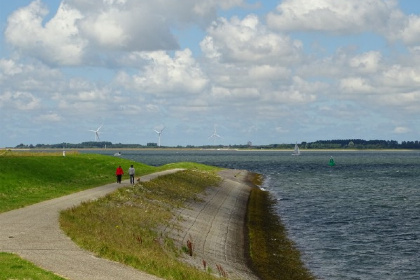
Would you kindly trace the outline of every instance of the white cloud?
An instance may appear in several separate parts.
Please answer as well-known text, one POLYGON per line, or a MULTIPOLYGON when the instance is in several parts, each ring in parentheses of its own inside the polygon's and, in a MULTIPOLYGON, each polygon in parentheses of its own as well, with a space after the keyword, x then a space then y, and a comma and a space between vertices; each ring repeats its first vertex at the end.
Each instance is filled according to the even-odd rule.
POLYGON ((26 92, 16 92, 14 93, 10 92, 6 92, 0 95, 0 107, 3 108, 7 108, 8 110, 13 109, 20 111, 29 111, 40 108, 41 104, 41 100, 34 95, 30 93, 26 92))
POLYGON ((418 88, 420 85, 420 69, 414 66, 412 67, 410 66, 406 67, 401 65, 395 64, 396 65, 391 65, 383 72, 382 81, 381 81, 385 86, 390 87, 396 88, 396 87, 408 89, 406 88, 418 88))
POLYGON ((43 21, 48 12, 40 0, 36 0, 29 5, 14 12, 8 19, 8 23, 5 32, 6 40, 17 49, 22 52, 41 59, 49 63, 55 64, 76 65, 81 61, 86 43, 80 36, 75 24, 77 20, 82 18, 81 14, 67 5, 62 3, 53 18, 43 26, 43 21))
POLYGON ((398 126, 400 127, 395 127, 393 132, 397 134, 404 134, 410 132, 410 129, 406 127, 404 127, 398 126))
POLYGON ((302 46, 301 42, 292 40, 288 37, 271 32, 260 22, 257 16, 253 15, 248 15, 242 20, 234 16, 230 21, 222 18, 212 24, 207 30, 208 34, 200 45, 206 56, 211 59, 216 58, 222 62, 231 63, 255 63, 260 64, 283 65, 283 66, 298 62, 301 58, 301 51, 302 46))
POLYGON ((98 87, 97 85, 81 80, 72 79, 60 90, 62 91, 56 93, 52 100, 57 103, 57 108, 61 109, 63 115, 71 115, 71 116, 88 113, 89 115, 96 116, 106 113, 107 114, 111 114, 118 111, 119 106, 130 103, 127 100, 121 97, 118 91, 114 91, 107 87, 98 87))
POLYGON ((420 17, 417 15, 411 15, 407 17, 409 18, 401 18, 400 29, 393 29, 394 33, 391 38, 395 40, 397 39, 401 39, 404 43, 410 46, 416 45, 420 45, 420 17))
POLYGON ((89 43, 91 48, 95 48, 104 51, 110 50, 137 51, 148 50, 146 51, 178 49, 178 44, 173 34, 171 34, 170 28, 165 16, 153 9, 153 5, 139 2, 128 1, 122 5, 117 5, 113 4, 103 5, 102 9, 95 8, 85 13, 85 17, 79 21, 80 31, 82 35, 89 43))
POLYGON ((0 79, 1 81, 1 77, 12 76, 20 73, 23 71, 21 66, 16 64, 16 62, 12 60, 2 59, 0 59, 0 79))
POLYGON ((32 56, 53 65, 81 65, 87 58, 89 64, 97 64, 104 63, 104 58, 108 56, 110 51, 147 51, 170 50, 179 49, 179 44, 172 31, 173 27, 183 29, 186 25, 199 23, 206 24, 216 17, 217 8, 228 9, 235 6, 244 5, 242 0, 196 2, 192 0, 182 0, 173 2, 161 1, 140 1, 136 0, 114 1, 93 0, 89 1, 72 0, 62 1, 57 11, 50 19, 46 20, 48 13, 47 7, 39 0, 35 0, 31 4, 16 11, 9 16, 5 34, 7 42, 24 55, 32 56))
POLYGON ((391 0, 387 1, 379 0, 361 0, 341 1, 319 0, 283 0, 277 7, 277 11, 268 14, 267 19, 269 26, 276 29, 288 31, 294 30, 309 31, 327 31, 337 33, 358 33, 368 31, 374 31, 383 30, 387 27, 390 20, 397 5, 397 0, 391 0))
POLYGON ((199 64, 193 59, 190 49, 175 52, 173 58, 163 51, 157 52, 144 52, 139 55, 148 62, 141 73, 131 76, 123 72, 117 77, 117 82, 123 86, 135 91, 140 92, 151 93, 165 96, 175 94, 179 97, 181 95, 197 94, 204 90, 208 83, 208 79, 202 71, 199 64))
POLYGON ((299 77, 296 76, 292 78, 292 83, 289 85, 285 85, 281 86, 278 90, 275 89, 268 94, 265 94, 264 98, 267 104, 289 104, 291 105, 301 103, 301 104, 310 103, 314 102, 317 98, 317 92, 323 88, 322 83, 316 82, 310 82, 306 81, 299 77))
POLYGON ((420 109, 420 91, 412 92, 405 93, 399 92, 395 92, 392 94, 386 94, 376 97, 375 100, 378 104, 391 108, 395 111, 404 112, 404 114, 417 114, 420 109))
POLYGON ((40 123, 49 122, 58 122, 62 120, 61 116, 56 113, 51 113, 47 114, 43 114, 35 118, 35 121, 40 123))
POLYGON ((231 89, 218 87, 214 87, 211 92, 212 98, 219 101, 220 102, 225 103, 223 102, 228 102, 232 105, 233 104, 243 103, 247 104, 250 99, 258 100, 261 96, 259 92, 256 88, 237 88, 231 89))
POLYGON ((30 92, 34 94, 38 97, 45 96, 49 98, 51 95, 54 87, 58 87, 63 79, 62 73, 59 70, 50 68, 40 63, 22 63, 9 59, 0 59, 0 89, 6 89, 12 92, 30 92))
POLYGON ((291 73, 291 70, 285 67, 280 66, 266 65, 260 65, 252 66, 252 64, 249 68, 248 73, 249 77, 252 78, 254 82, 267 83, 267 81, 284 80, 290 77, 291 73))
POLYGON ((360 94, 363 93, 371 93, 375 92, 375 88, 370 85, 370 81, 361 77, 350 77, 341 80, 340 83, 339 87, 341 92, 348 93, 360 94))
POLYGON ((350 59, 349 63, 352 68, 356 68, 361 73, 374 73, 378 71, 379 69, 382 56, 380 52, 376 51, 369 51, 371 52, 364 53, 351 58, 350 59))
MULTIPOLYGON (((220 9, 250 5, 242 0, 215 0, 203 1, 189 0, 167 1, 125 0, 62 0, 57 11, 50 14, 41 0, 36 0, 10 14, 7 23, 3 21, 5 41, 9 44, 0 60, 0 114, 2 118, 24 119, 25 125, 45 126, 52 130, 57 122, 73 127, 88 126, 92 128, 106 121, 108 129, 136 125, 140 130, 127 134, 108 134, 109 140, 116 142, 145 142, 152 140, 139 137, 142 132, 148 134, 156 124, 165 123, 169 133, 172 126, 191 132, 191 144, 203 144, 195 132, 209 124, 209 136, 215 123, 224 126, 221 132, 233 131, 236 138, 231 143, 249 140, 257 144, 301 139, 305 141, 362 133, 360 137, 375 135, 374 127, 383 127, 389 134, 389 122, 397 127, 393 135, 404 132, 404 137, 412 137, 418 126, 414 120, 420 110, 420 56, 419 15, 403 15, 395 0, 314 1, 294 0, 280 1, 277 10, 265 15, 255 9, 253 14, 244 15, 245 10, 229 18, 218 17, 220 9), (255 131, 271 131, 260 139, 255 131), (374 43, 365 40, 372 33, 374 43)), ((185 135, 180 133, 170 144, 185 144, 185 135)), ((233 10, 222 14, 231 15, 237 11, 233 10)), ((14 130, 11 123, 6 133, 14 130)), ((68 133, 80 135, 69 128, 68 133)), ((84 135, 74 141, 85 140, 84 135)))

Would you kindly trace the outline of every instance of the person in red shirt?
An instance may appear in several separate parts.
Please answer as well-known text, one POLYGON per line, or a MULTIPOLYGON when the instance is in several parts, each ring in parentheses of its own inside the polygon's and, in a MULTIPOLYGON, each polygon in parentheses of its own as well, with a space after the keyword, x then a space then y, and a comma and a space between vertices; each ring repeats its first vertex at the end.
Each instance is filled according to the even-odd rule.
POLYGON ((122 169, 120 165, 116 170, 117 183, 121 183, 121 180, 122 176, 124 173, 123 169, 122 169))

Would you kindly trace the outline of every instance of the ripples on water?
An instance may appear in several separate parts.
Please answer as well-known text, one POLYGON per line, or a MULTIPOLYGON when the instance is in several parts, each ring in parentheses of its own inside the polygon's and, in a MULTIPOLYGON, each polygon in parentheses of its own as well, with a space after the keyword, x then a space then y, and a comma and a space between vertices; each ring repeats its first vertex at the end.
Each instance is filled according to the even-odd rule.
POLYGON ((263 186, 278 198, 277 211, 288 229, 290 236, 301 250, 305 264, 320 279, 420 279, 420 220, 420 154, 404 152, 332 152, 337 165, 333 167, 327 166, 331 153, 307 152, 297 157, 288 152, 185 151, 180 152, 156 151, 135 151, 123 153, 123 157, 152 165, 160 165, 172 162, 189 161, 230 168, 245 169, 263 174, 266 179, 263 186))

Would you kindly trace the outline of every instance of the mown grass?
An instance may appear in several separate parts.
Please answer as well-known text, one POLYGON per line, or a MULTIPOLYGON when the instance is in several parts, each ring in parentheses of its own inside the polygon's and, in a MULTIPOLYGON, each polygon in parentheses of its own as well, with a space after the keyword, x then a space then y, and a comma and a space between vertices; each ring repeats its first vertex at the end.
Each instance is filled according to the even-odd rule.
MULTIPOLYGON (((77 243, 103 257, 113 259, 167 279, 215 279, 209 273, 192 268, 178 261, 179 256, 186 253, 184 248, 175 248, 171 240, 159 234, 158 226, 167 224, 172 215, 171 209, 182 206, 186 200, 193 199, 207 186, 217 184, 217 178, 213 175, 219 168, 193 163, 178 163, 157 167, 153 167, 116 157, 90 154, 67 153, 66 158, 60 153, 32 153, 2 152, 0 156, 0 213, 52 198, 115 181, 114 170, 119 164, 127 169, 130 164, 135 164, 137 175, 143 175, 157 171, 174 168, 185 168, 187 171, 158 178, 153 181, 121 189, 95 202, 85 203, 78 207, 67 210, 61 216, 62 227, 77 243)), ((314 279, 301 263, 299 253, 292 242, 287 239, 287 232, 272 208, 274 204, 268 193, 255 188, 251 193, 248 208, 249 251, 253 268, 264 280, 279 279, 314 279)), ((26 262, 14 255, 0 253, 0 279, 62 279, 40 269, 16 269, 26 262), (3 278, 10 270, 11 276, 3 278), (47 275, 41 277, 39 270, 47 275)), ((255 185, 261 185, 262 176, 250 176, 249 181, 255 185)))
POLYGON ((133 163, 136 169, 136 176, 140 176, 154 172, 177 167, 186 168, 196 167, 211 170, 213 167, 190 163, 181 163, 165 165, 160 167, 153 167, 140 163, 120 158, 94 154, 87 154, 69 153, 64 157, 59 153, 39 153, 17 152, 4 152, 0 154, 0 213, 32 204, 45 200, 54 198, 86 189, 98 186, 115 181, 115 170, 118 165, 122 166, 126 173, 122 179, 128 179, 128 167, 133 163))
POLYGON ((52 273, 39 268, 33 264, 13 254, 5 253, 0 253, 0 280, 22 279, 52 280, 64 280, 64 279, 52 273))
POLYGON ((300 257, 300 253, 293 242, 288 238, 286 229, 275 213, 274 207, 275 203, 268 192, 263 191, 255 187, 251 192, 249 202, 247 214, 247 223, 250 247, 249 252, 252 262, 252 267, 257 274, 264 280, 311 280, 316 278, 306 268, 302 262, 300 257))
POLYGON ((152 181, 121 189, 103 198, 93 202, 85 203, 80 206, 63 211, 60 218, 62 229, 80 246, 95 253, 99 256, 120 262, 165 279, 182 279, 187 280, 216 279, 207 272, 196 269, 178 260, 180 255, 183 254, 183 249, 174 247, 173 241, 160 234, 158 228, 169 223, 173 216, 173 208, 184 207, 186 200, 197 199, 197 194, 202 193, 207 186, 218 186, 220 179, 213 172, 194 170, 188 170, 160 177, 152 181))

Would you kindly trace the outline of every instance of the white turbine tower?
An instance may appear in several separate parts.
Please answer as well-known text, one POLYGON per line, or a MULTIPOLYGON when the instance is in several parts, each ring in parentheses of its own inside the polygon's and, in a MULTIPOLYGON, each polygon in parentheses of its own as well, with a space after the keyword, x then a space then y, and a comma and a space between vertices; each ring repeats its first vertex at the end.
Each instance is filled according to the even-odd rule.
POLYGON ((209 140, 211 138, 213 138, 213 142, 215 146, 215 142, 217 138, 222 138, 221 136, 217 134, 216 127, 216 125, 214 125, 214 130, 213 134, 209 136, 209 140))
POLYGON ((160 148, 161 142, 161 136, 163 129, 164 131, 164 126, 162 129, 158 130, 155 129, 154 131, 158 134, 158 145, 160 148))
POLYGON ((95 141, 99 141, 100 140, 99 136, 100 132, 99 131, 102 127, 104 125, 99 126, 96 130, 88 130, 95 133, 95 141))

